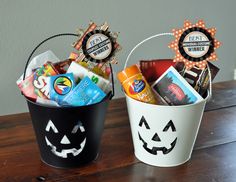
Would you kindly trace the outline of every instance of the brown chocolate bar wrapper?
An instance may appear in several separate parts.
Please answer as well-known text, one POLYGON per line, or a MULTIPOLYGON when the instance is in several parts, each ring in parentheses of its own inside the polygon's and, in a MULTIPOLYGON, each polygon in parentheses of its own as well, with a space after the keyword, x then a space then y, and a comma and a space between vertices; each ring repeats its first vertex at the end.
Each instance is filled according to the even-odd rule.
MULTIPOLYGON (((201 86, 199 91, 200 95, 204 95, 206 92, 208 88, 210 83, 209 78, 209 73, 207 70, 207 75, 206 75, 204 80, 202 82, 202 86, 201 86)), ((208 62, 209 70, 210 68, 211 77, 211 81, 213 81, 220 69, 214 65, 212 63, 208 62)))
MULTIPOLYGON (((195 66, 189 70, 187 70, 182 62, 179 62, 175 64, 176 71, 177 70, 185 79, 200 95, 204 96, 209 86, 210 81, 209 80, 209 72, 207 67, 203 70, 202 70, 195 66)), ((212 82, 220 69, 211 63, 209 61, 208 64, 211 74, 211 80, 212 82)))
POLYGON ((61 74, 65 74, 67 72, 67 68, 68 69, 70 65, 73 60, 72 59, 69 59, 59 62, 53 64, 54 68, 61 74))

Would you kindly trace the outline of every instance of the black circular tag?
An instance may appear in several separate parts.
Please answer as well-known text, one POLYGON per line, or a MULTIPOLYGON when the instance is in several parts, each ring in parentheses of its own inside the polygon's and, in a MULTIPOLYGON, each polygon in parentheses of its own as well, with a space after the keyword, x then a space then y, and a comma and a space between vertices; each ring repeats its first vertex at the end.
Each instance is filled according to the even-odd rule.
POLYGON ((182 56, 186 59, 194 62, 198 62, 204 60, 208 58, 214 50, 214 40, 210 33, 204 29, 199 27, 194 27, 186 30, 181 36, 178 44, 179 50, 182 56))
POLYGON ((110 38, 109 32, 107 32, 100 30, 96 30, 89 32, 84 38, 82 44, 82 49, 85 56, 89 61, 96 62, 96 63, 105 62, 111 57, 114 50, 114 41, 113 43, 111 36, 110 38))

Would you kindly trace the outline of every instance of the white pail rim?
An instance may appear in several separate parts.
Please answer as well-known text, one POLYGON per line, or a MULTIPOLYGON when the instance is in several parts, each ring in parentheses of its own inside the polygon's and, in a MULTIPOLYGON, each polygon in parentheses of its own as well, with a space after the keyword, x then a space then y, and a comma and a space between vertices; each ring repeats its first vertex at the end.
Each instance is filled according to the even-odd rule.
POLYGON ((127 99, 133 100, 132 101, 142 105, 152 106, 156 107, 154 106, 159 107, 167 107, 176 108, 191 107, 195 105, 200 104, 204 102, 206 103, 209 99, 210 99, 211 95, 209 95, 209 89, 208 91, 208 96, 204 99, 198 102, 190 104, 184 105, 175 105, 171 106, 169 105, 163 105, 153 104, 142 102, 132 98, 133 97, 128 96, 124 91, 124 93, 127 99))

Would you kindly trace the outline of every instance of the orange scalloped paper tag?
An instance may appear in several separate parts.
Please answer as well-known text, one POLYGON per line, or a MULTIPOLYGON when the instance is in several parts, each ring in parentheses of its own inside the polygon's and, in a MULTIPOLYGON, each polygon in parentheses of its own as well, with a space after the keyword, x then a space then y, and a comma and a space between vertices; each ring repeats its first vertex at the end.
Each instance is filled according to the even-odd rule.
POLYGON ((183 62, 188 70, 195 66, 196 66, 203 70, 206 66, 207 65, 207 61, 213 61, 217 60, 217 56, 215 52, 215 49, 219 48, 221 44, 218 40, 215 39, 216 28, 206 28, 205 24, 203 20, 199 20, 196 24, 192 24, 189 20, 184 22, 184 27, 180 29, 174 29, 172 30, 175 37, 175 40, 171 42, 169 46, 168 47, 174 50, 176 54, 173 60, 175 62, 183 62))

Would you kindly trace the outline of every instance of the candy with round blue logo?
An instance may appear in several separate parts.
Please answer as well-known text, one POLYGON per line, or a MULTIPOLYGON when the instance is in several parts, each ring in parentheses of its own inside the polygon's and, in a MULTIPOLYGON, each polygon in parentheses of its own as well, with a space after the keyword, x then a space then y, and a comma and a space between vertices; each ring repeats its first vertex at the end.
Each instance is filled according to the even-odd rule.
POLYGON ((50 99, 55 101, 60 104, 65 97, 66 96, 70 93, 75 86, 74 78, 72 73, 68 73, 66 74, 62 74, 50 77, 50 99))

